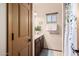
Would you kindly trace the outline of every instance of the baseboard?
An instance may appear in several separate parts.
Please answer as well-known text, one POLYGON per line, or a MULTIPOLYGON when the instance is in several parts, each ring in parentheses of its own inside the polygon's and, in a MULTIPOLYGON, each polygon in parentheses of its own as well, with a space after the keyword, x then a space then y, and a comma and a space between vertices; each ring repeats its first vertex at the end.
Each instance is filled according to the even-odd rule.
POLYGON ((53 49, 45 48, 43 49, 51 50, 55 51, 62 52, 62 50, 53 49))

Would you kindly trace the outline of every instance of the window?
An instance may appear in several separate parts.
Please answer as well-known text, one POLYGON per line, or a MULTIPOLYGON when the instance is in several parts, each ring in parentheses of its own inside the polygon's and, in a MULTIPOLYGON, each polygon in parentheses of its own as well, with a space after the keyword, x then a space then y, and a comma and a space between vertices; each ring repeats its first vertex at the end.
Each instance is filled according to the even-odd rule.
POLYGON ((56 13, 50 13, 46 14, 47 23, 56 23, 57 21, 57 16, 58 12, 54 12, 56 13))

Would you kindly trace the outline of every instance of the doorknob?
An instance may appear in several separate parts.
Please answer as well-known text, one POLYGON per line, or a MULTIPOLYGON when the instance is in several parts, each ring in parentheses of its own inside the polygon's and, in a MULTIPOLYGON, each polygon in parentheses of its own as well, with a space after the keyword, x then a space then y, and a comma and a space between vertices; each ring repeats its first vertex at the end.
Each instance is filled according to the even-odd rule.
POLYGON ((28 42, 32 41, 30 40, 32 39, 28 39, 28 42))

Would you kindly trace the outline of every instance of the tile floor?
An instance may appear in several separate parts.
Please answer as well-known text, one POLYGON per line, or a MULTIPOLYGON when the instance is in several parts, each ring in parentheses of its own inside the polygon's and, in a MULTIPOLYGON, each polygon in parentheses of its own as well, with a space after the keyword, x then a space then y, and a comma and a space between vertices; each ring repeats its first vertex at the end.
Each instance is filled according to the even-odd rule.
POLYGON ((51 50, 43 49, 41 53, 40 52, 40 56, 62 56, 62 52, 53 51, 51 50))

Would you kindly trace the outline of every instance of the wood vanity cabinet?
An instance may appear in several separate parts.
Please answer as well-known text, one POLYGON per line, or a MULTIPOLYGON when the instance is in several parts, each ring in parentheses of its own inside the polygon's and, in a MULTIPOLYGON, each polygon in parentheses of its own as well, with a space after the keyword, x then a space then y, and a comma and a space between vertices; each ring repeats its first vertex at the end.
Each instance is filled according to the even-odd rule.
POLYGON ((41 50, 40 48, 41 52, 44 47, 44 36, 41 36, 40 39, 40 46, 41 50))
POLYGON ((39 37, 35 40, 35 56, 39 56, 41 52, 44 47, 44 35, 43 35, 39 37))
POLYGON ((39 55, 41 49, 39 48, 41 48, 40 45, 40 39, 38 39, 40 38, 36 39, 35 46, 35 55, 39 55))

